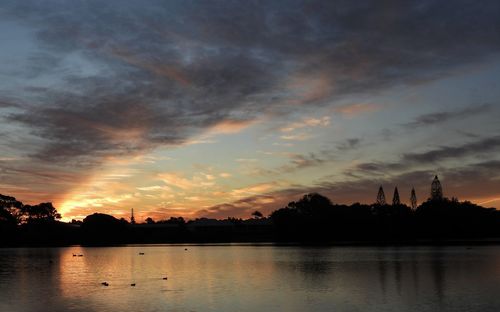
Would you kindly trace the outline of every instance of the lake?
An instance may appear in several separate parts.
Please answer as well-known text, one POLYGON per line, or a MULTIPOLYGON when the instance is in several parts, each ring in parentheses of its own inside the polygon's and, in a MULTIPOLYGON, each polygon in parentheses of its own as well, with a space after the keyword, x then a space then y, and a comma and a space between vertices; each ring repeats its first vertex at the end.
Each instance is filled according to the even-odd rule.
POLYGON ((264 245, 211 245, 207 246, 179 245, 108 247, 25 248, 0 249, 0 311, 87 311, 299 311, 500 311, 500 246, 412 247, 337 247, 319 248, 264 245), (107 282, 109 286, 102 286, 101 282, 107 282))

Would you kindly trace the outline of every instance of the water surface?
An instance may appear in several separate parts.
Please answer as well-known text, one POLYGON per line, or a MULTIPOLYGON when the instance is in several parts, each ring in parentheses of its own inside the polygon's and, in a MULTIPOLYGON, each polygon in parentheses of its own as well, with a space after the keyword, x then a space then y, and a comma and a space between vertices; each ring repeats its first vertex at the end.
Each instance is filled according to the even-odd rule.
POLYGON ((87 311, 271 311, 500 311, 500 246, 464 247, 342 247, 320 248, 242 245, 208 246, 166 246, 34 248, 0 249, 0 311, 87 311), (109 283, 108 288, 100 284, 105 281, 109 283))

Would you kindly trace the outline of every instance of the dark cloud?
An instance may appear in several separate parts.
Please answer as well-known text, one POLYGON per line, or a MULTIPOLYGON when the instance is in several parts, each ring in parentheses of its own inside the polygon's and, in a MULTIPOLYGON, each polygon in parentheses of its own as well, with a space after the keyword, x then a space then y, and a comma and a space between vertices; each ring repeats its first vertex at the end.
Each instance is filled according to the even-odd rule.
POLYGON ((317 190, 317 188, 308 188, 301 185, 293 185, 288 188, 263 194, 246 197, 230 202, 212 206, 206 209, 201 209, 195 212, 195 215, 200 217, 219 218, 226 218, 229 216, 234 216, 248 219, 253 211, 258 210, 265 215, 269 215, 273 210, 284 207, 291 201, 295 200, 307 193, 317 190))
MULTIPOLYGON (((35 155, 42 159, 52 159, 56 154, 61 161, 83 156, 100 159, 103 155, 128 153, 165 145, 180 145, 191 136, 226 119, 257 118, 260 114, 275 110, 288 111, 282 104, 297 98, 296 91, 289 88, 286 83, 290 78, 299 81, 322 81, 310 93, 299 96, 299 102, 320 104, 332 97, 355 92, 365 92, 403 83, 414 83, 442 76, 457 66, 479 61, 500 50, 500 40, 498 36, 500 4, 494 0, 474 4, 469 2, 417 1, 405 3, 370 1, 297 1, 173 2, 151 1, 146 4, 141 1, 75 1, 64 3, 53 1, 8 1, 2 4, 4 17, 35 29, 40 50, 31 56, 27 70, 34 78, 48 73, 62 78, 62 85, 50 90, 37 90, 28 84, 25 89, 35 100, 36 109, 31 108, 11 116, 11 120, 25 124, 47 141, 35 155), (136 129, 137 143, 119 139, 123 134, 136 129), (71 71, 62 60, 70 54, 79 57, 71 71), (89 69, 93 74, 82 74, 89 69)), ((432 123, 437 118, 453 118, 468 112, 423 116, 414 123, 432 123)))
POLYGON ((89 177, 90 171, 85 172, 77 169, 61 168, 56 164, 41 164, 30 162, 25 159, 21 159, 5 157, 0 159, 0 193, 14 194, 20 200, 26 203, 37 203, 49 200, 57 202, 61 201, 67 191, 79 185, 89 177))
POLYGON ((271 212, 268 207, 271 202, 275 206, 281 204, 281 202, 277 200, 276 196, 271 194, 264 194, 262 195, 251 196, 229 203, 225 203, 212 206, 206 209, 202 209, 195 212, 195 216, 222 219, 234 216, 245 218, 251 218, 251 213, 256 210, 263 209, 262 213, 267 214, 271 212))
POLYGON ((363 139, 357 138, 351 138, 336 144, 335 148, 325 148, 318 151, 305 154, 292 154, 288 155, 289 159, 288 163, 282 166, 270 170, 262 169, 258 170, 258 173, 264 175, 273 175, 285 173, 307 168, 320 166, 335 160, 338 152, 346 152, 357 149, 363 139))
POLYGON ((351 138, 342 142, 337 145, 337 149, 341 151, 347 151, 351 150, 356 149, 359 147, 362 140, 363 139, 357 138, 351 138))
POLYGON ((335 160, 336 156, 339 152, 346 152, 357 149, 360 145, 362 139, 358 138, 351 138, 343 141, 339 143, 333 148, 328 148, 322 149, 317 152, 311 152, 307 154, 294 154, 290 155, 290 159, 287 165, 282 166, 275 170, 270 170, 266 173, 273 174, 293 171, 306 168, 320 166, 326 163, 331 162, 335 160))
POLYGON ((405 126, 411 128, 424 127, 437 124, 441 124, 447 121, 455 119, 462 119, 483 113, 487 112, 493 107, 489 104, 483 104, 481 105, 473 106, 458 110, 454 111, 437 112, 435 113, 425 114, 418 117, 413 121, 409 123, 405 124, 405 126))
POLYGON ((310 153, 306 155, 294 155, 291 160, 290 163, 291 167, 295 169, 300 169, 308 167, 320 165, 326 162, 327 160, 323 158, 322 158, 314 153, 310 153))
POLYGON ((9 98, 1 98, 0 96, 0 109, 5 108, 16 108, 20 106, 15 99, 9 98))
POLYGON ((500 136, 496 136, 494 137, 486 138, 454 147, 450 146, 446 146, 436 149, 421 153, 412 153, 404 154, 401 159, 403 163, 407 162, 412 163, 430 163, 452 158, 456 159, 467 156, 477 156, 497 151, 500 147, 500 136))
POLYGON ((263 175, 278 175, 293 172, 297 170, 324 165, 326 163, 333 161, 335 158, 335 151, 332 149, 324 149, 317 152, 312 152, 305 154, 290 154, 288 162, 286 164, 273 169, 265 170, 267 169, 261 169, 256 173, 263 175))
POLYGON ((396 161, 391 162, 377 161, 360 163, 344 171, 344 174, 351 177, 360 178, 364 176, 383 176, 389 173, 394 172, 408 171, 416 167, 421 167, 427 165, 435 166, 439 163, 448 160, 455 160, 470 156, 476 159, 483 159, 489 155, 495 155, 494 153, 500 149, 500 135, 488 138, 484 138, 457 146, 445 146, 433 149, 425 152, 417 153, 408 153, 404 154, 396 161))
POLYGON ((355 167, 357 171, 376 173, 387 172, 385 171, 401 169, 402 165, 395 163, 372 162, 367 162, 369 163, 361 163, 357 165, 355 167))

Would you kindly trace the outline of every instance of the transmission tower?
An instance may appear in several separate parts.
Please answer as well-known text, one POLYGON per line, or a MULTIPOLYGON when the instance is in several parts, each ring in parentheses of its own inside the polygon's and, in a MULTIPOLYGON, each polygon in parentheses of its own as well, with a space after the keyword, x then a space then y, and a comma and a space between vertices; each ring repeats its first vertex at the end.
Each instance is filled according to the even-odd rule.
POLYGON ((413 187, 411 191, 410 202, 412 210, 416 210, 417 206, 417 200, 416 193, 414 188, 413 187))
POLYGON ((397 206, 401 204, 398 189, 399 188, 395 187, 392 203, 393 206, 397 206))
POLYGON ((131 210, 131 216, 130 221, 131 219, 131 224, 135 224, 135 220, 133 208, 131 210))
POLYGON ((431 200, 442 200, 443 198, 443 192, 441 184, 437 176, 438 175, 436 175, 432 183, 431 188, 431 200))
POLYGON ((386 203, 384 191, 382 186, 380 186, 377 197, 376 204, 379 205, 386 205, 386 203))

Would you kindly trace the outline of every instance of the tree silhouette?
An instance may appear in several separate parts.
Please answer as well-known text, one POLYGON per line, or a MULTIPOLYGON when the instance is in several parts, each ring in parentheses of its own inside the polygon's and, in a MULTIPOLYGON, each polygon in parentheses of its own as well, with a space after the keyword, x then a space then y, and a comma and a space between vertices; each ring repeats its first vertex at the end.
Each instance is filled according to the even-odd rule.
POLYGON ((257 219, 262 218, 263 216, 263 215, 260 211, 256 210, 257 211, 252 212, 251 216, 257 219))
POLYGON ((13 197, 0 194, 0 222, 6 222, 18 224, 20 221, 21 213, 21 209, 23 206, 22 202, 18 201, 13 197))
POLYGON ((382 186, 380 186, 379 189, 377 196, 376 204, 381 206, 386 205, 386 203, 384 191, 382 186))
POLYGON ((127 229, 131 226, 124 218, 118 219, 110 215, 99 213, 95 213, 84 218, 81 227, 83 239, 84 242, 90 244, 96 244, 120 242, 126 240, 128 232, 127 229))
POLYGON ((398 189, 399 188, 395 187, 392 203, 393 206, 399 206, 401 204, 398 189))
POLYGON ((431 185, 431 200, 438 201, 443 199, 443 192, 441 184, 437 176, 438 175, 436 175, 431 185))
POLYGON ((410 203, 412 210, 416 210, 417 208, 417 200, 416 193, 414 188, 412 188, 411 193, 410 199, 410 203))
POLYGON ((165 224, 171 224, 184 225, 186 222, 183 217, 171 217, 167 220, 161 220, 156 222, 156 223, 165 224))
POLYGON ((41 203, 36 205, 24 205, 21 209, 25 218, 28 223, 32 222, 49 221, 54 221, 57 219, 61 219, 61 215, 57 211, 55 207, 49 202, 45 203, 41 203))

